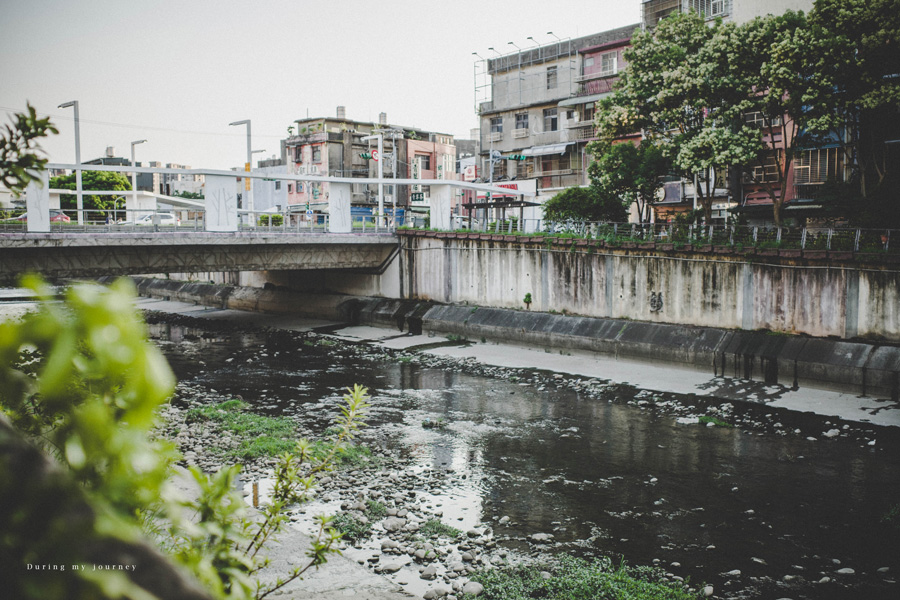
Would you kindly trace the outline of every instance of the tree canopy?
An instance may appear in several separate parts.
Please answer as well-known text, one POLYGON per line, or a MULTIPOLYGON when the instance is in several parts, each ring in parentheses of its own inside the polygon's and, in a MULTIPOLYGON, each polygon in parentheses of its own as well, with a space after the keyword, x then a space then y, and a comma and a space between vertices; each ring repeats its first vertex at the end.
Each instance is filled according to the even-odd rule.
POLYGON ((589 167, 589 174, 599 196, 606 198, 617 198, 627 206, 635 203, 641 222, 649 222, 652 204, 662 186, 662 177, 669 172, 671 164, 660 148, 652 144, 642 144, 638 146, 628 142, 610 145, 595 141, 587 149, 596 157, 589 167))
MULTIPOLYGON (((101 171, 83 171, 82 176, 83 190, 110 191, 128 191, 132 190, 130 180, 121 173, 101 171)), ((104 195, 90 195, 88 191, 83 197, 83 205, 85 210, 92 210, 103 211, 115 209, 115 199, 122 196, 104 195)), ((73 174, 51 178, 50 183, 50 188, 76 190, 76 175, 73 174)), ((63 194, 60 200, 61 208, 65 210, 72 210, 76 208, 76 195, 63 194)))
POLYGON ((621 199, 613 195, 607 193, 593 185, 588 187, 570 187, 557 194, 543 204, 544 217, 548 220, 555 221, 598 221, 621 222, 626 220, 626 210, 621 199))

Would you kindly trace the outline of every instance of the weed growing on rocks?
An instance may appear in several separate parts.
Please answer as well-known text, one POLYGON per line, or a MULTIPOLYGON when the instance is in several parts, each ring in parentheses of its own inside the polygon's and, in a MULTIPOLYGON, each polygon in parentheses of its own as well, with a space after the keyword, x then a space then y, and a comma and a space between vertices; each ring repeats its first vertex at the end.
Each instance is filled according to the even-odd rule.
POLYGON ((451 526, 445 524, 438 519, 434 518, 425 522, 419 530, 419 534, 426 539, 431 539, 439 537, 444 537, 456 539, 462 536, 462 531, 451 526))
MULTIPOLYGON (((663 581, 664 572, 648 567, 629 567, 624 562, 615 567, 608 557, 590 561, 561 555, 556 563, 543 568, 536 566, 516 566, 498 569, 487 569, 476 572, 470 579, 484 587, 481 597, 487 600, 530 600, 534 598, 546 598, 550 600, 691 600, 700 597, 698 593, 689 592, 683 584, 663 581)), ((462 598, 468 600, 474 598, 473 594, 463 594, 462 598)))

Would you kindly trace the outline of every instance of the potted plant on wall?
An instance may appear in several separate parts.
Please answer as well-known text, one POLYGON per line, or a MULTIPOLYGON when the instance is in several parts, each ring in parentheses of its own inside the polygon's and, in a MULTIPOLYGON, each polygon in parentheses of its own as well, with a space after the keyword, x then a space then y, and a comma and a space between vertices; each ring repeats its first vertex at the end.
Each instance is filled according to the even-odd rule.
POLYGON ((530 310, 530 306, 532 302, 532 294, 530 293, 526 293, 523 300, 527 310, 530 310))

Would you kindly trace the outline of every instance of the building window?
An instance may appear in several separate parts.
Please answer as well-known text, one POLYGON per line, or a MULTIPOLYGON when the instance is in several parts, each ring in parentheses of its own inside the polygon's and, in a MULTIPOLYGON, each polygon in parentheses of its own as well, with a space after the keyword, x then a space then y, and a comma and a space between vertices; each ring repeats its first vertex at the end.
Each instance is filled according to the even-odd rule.
POLYGON ((617 60, 618 54, 616 50, 611 52, 603 53, 601 56, 601 75, 613 75, 617 73, 617 60))
POLYGON ((520 179, 531 177, 533 174, 534 167, 532 159, 528 159, 524 161, 517 161, 516 168, 516 177, 520 179))
POLYGON ((752 172, 752 183, 770 183, 777 182, 779 170, 777 159, 775 154, 771 153, 766 156, 763 164, 754 166, 752 172))
MULTIPOLYGON (((759 128, 766 128, 766 119, 764 114, 760 111, 752 111, 744 114, 744 118, 746 123, 759 128)), ((781 125, 781 117, 776 117, 772 119, 771 126, 773 127, 781 125)))
POLYGON ((584 60, 584 67, 592 67, 594 63, 594 58, 592 57, 586 57, 584 60))
POLYGON ((569 120, 573 120, 575 117, 575 113, 574 109, 567 109, 566 112, 566 119, 569 120))
POLYGON ((321 163, 321 145, 313 145, 312 148, 312 162, 317 163, 321 163))
POLYGON ((275 190, 278 191, 281 189, 281 181, 275 181, 275 190))
POLYGON ((293 186, 292 184, 288 184, 287 188, 287 192, 290 194, 293 193, 293 186))
POLYGON ((582 121, 593 121, 595 114, 595 109, 596 111, 595 105, 591 104, 592 105, 586 105, 583 110, 583 116, 582 121))
POLYGON ((844 153, 838 148, 826 148, 805 151, 794 161, 794 183, 799 184, 819 184, 824 183, 830 179, 835 180, 842 180, 844 153))
POLYGON ((553 66, 548 68, 546 74, 546 87, 549 91, 549 89, 555 89, 557 86, 557 66, 553 66))
POLYGON ((690 8, 705 18, 712 18, 725 15, 725 0, 690 0, 690 8))
POLYGON ((420 165, 420 169, 425 170, 431 170, 431 155, 427 154, 416 154, 415 156, 418 161, 420 165))
POLYGON ((515 116, 516 121, 515 126, 516 129, 528 129, 528 113, 517 113, 515 116))
POLYGON ((558 129, 558 125, 557 108, 551 108, 549 109, 543 109, 544 132, 557 131, 558 129))
POLYGON ((302 162, 302 157, 303 155, 302 150, 302 146, 296 146, 294 149, 294 156, 295 162, 300 163, 302 162))
POLYGON ((496 118, 491 118, 490 122, 491 132, 494 133, 500 133, 503 131, 502 126, 502 117, 494 117, 496 118))

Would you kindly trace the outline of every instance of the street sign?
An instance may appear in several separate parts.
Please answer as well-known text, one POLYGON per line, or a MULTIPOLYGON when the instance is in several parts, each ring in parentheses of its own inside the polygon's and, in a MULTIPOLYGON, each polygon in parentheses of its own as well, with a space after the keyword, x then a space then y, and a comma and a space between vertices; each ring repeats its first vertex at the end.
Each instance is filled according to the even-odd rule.
POLYGON ((371 152, 373 160, 378 161, 379 161, 380 158, 378 150, 374 150, 371 152))
POLYGON ((411 194, 411 201, 415 202, 416 201, 424 201, 424 192, 414 192, 412 193, 411 194))
POLYGON ((313 211, 310 209, 309 208, 306 212, 307 216, 311 216, 313 215, 313 211))

